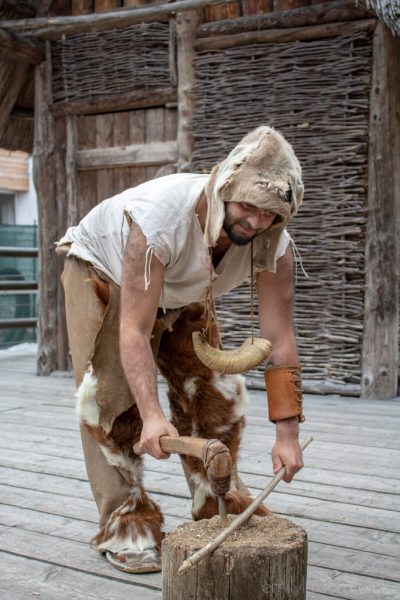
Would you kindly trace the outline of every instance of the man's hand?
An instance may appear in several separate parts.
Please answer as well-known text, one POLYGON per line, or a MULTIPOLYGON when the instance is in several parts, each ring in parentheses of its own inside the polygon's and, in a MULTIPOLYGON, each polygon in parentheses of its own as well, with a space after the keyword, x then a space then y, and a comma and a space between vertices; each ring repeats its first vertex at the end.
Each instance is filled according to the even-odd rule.
POLYGON ((146 452, 157 459, 164 459, 170 456, 168 453, 164 453, 161 449, 159 441, 160 437, 168 435, 176 438, 179 434, 175 427, 168 421, 167 421, 163 415, 158 415, 147 418, 143 423, 139 447, 139 451, 142 453, 146 452))
POLYGON ((302 455, 302 451, 299 442, 298 436, 299 432, 298 420, 296 417, 287 419, 281 421, 277 421, 276 426, 276 442, 272 450, 272 454, 273 470, 275 475, 284 465, 286 468, 286 474, 283 480, 288 483, 292 480, 294 476, 304 465, 302 455))

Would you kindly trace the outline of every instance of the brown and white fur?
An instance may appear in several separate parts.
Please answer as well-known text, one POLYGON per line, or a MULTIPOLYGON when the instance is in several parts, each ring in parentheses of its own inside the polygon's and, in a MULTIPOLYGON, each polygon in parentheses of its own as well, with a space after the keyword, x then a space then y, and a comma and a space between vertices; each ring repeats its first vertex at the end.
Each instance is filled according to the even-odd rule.
MULTIPOLYGON (((204 438, 217 438, 227 446, 231 454, 233 469, 230 492, 226 496, 227 512, 233 514, 241 513, 252 501, 252 497, 248 492, 240 491, 236 473, 236 468, 241 435, 245 422, 245 409, 248 401, 244 378, 240 375, 224 375, 211 370, 201 363, 194 351, 192 341, 192 332, 204 329, 205 325, 203 305, 193 304, 184 309, 174 325, 172 332, 164 332, 157 357, 157 363, 168 384, 169 390, 168 394, 171 410, 171 420, 181 435, 194 436, 204 438)), ((190 484, 193 497, 192 515, 194 520, 212 517, 218 513, 217 500, 211 491, 203 464, 199 459, 185 456, 182 460, 190 484)), ((217 326, 213 322, 210 335, 212 345, 217 346, 219 338, 217 326)), ((262 515, 269 514, 269 510, 261 505, 256 514, 262 515)))
MULTIPOLYGON (((192 343, 192 332, 203 329, 205 324, 202 305, 195 304, 185 308, 174 325, 172 332, 164 331, 157 358, 158 366, 168 383, 172 422, 181 435, 220 439, 229 449, 234 469, 230 491, 227 495, 227 512, 233 514, 241 513, 252 501, 251 495, 239 489, 236 467, 241 434, 245 421, 244 415, 247 398, 243 377, 239 375, 222 375, 210 370, 201 363, 195 354, 192 343)), ((118 468, 129 482, 131 489, 129 496, 110 516, 108 520, 91 542, 93 548, 100 552, 120 552, 124 550, 141 551, 160 547, 162 536, 161 529, 163 518, 159 506, 149 498, 142 484, 142 459, 133 452, 133 444, 140 439, 142 423, 136 404, 117 417, 110 432, 106 434, 99 422, 99 408, 96 401, 97 378, 90 366, 77 392, 79 420, 98 443, 109 464, 118 468)), ((182 457, 193 498, 192 516, 196 520, 211 517, 218 513, 217 501, 211 491, 203 464, 200 460, 190 457, 182 457)), ((213 345, 218 343, 218 329, 213 323, 211 333, 213 345)), ((264 515, 270 512, 261 505, 256 514, 264 515)), ((97 294, 103 301, 103 290, 98 289, 97 294)))
POLYGON ((124 550, 141 551, 151 548, 159 548, 162 540, 161 528, 163 521, 162 514, 158 505, 148 497, 142 485, 142 458, 133 452, 133 444, 139 440, 142 424, 136 405, 131 406, 128 410, 117 417, 109 434, 105 433, 99 422, 99 410, 96 400, 96 388, 97 380, 90 368, 77 392, 78 412, 81 423, 93 436, 110 465, 118 468, 130 484, 130 494, 123 504, 112 513, 108 520, 91 542, 93 549, 102 552, 108 551, 117 552, 124 550))

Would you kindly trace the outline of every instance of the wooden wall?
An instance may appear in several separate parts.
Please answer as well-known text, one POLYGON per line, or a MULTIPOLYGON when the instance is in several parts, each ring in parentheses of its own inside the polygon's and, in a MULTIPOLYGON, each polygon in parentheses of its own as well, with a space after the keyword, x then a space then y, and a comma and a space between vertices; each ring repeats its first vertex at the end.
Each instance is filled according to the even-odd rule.
POLYGON ((176 43, 169 32, 168 24, 151 24, 125 29, 122 35, 113 30, 109 35, 79 36, 85 40, 81 48, 76 35, 72 40, 46 44, 46 61, 36 69, 36 127, 34 157, 36 185, 39 193, 41 268, 41 311, 39 319, 40 340, 38 362, 38 374, 47 374, 55 368, 68 368, 68 347, 65 324, 63 293, 59 280, 63 261, 54 254, 54 242, 62 236, 68 226, 76 224, 91 208, 104 199, 152 178, 174 172, 178 159, 177 142, 176 67, 170 56, 170 47, 176 43), (131 69, 132 77, 128 76, 123 54, 132 53, 131 69), (114 76, 119 67, 124 71, 122 77, 114 76), (157 44, 157 52, 147 59, 154 48, 154 39, 157 44), (158 77, 158 69, 163 69, 162 77, 158 77), (71 64, 76 65, 76 71, 71 72, 71 64), (103 62, 108 56, 109 64, 103 62))
MULTIPOLYGON (((101 200, 119 193, 125 189, 136 186, 143 182, 175 171, 176 158, 168 163, 148 166, 144 164, 136 166, 118 166, 125 161, 122 149, 121 156, 117 158, 115 165, 108 168, 101 166, 95 169, 91 169, 86 166, 94 162, 93 157, 100 161, 101 157, 111 156, 110 149, 126 147, 137 145, 143 146, 156 142, 176 142, 177 114, 176 108, 158 107, 115 113, 80 116, 76 117, 76 125, 77 137, 76 145, 78 178, 77 183, 78 188, 77 199, 77 219, 81 218, 94 206, 101 200), (94 149, 98 150, 103 149, 107 152, 99 154, 89 153, 94 149)), ((129 162, 129 150, 125 159, 129 162)))
MULTIPOLYGON (((301 1, 302 8, 276 13, 277 8, 289 8, 278 3, 249 1, 182 14, 169 21, 169 40, 162 51, 165 66, 161 86, 146 84, 124 91, 90 92, 69 100, 67 85, 63 91, 62 69, 56 98, 52 71, 57 72, 55 63, 62 55, 68 67, 67 42, 47 42, 47 65, 38 66, 36 159, 42 214, 49 227, 42 226, 43 315, 39 370, 42 374, 66 365, 67 347, 63 325, 61 289, 49 281, 60 268, 52 254, 52 244, 68 225, 76 223, 95 203, 139 182, 173 170, 206 169, 232 147, 242 133, 261 122, 272 122, 292 141, 304 164, 307 193, 298 226, 293 224, 302 251, 306 235, 316 253, 301 252, 312 280, 300 280, 297 320, 300 341, 312 389, 353 393, 376 394, 384 387, 382 381, 390 373, 390 385, 386 385, 381 397, 392 397, 397 391, 398 356, 382 350, 385 344, 391 348, 398 345, 398 321, 393 318, 384 322, 378 338, 365 337, 366 323, 380 324, 381 308, 368 300, 375 294, 374 281, 365 289, 364 272, 371 272, 371 250, 363 261, 367 231, 378 231, 371 203, 379 203, 379 194, 367 195, 372 185, 368 177, 377 161, 376 149, 382 140, 378 130, 369 138, 370 96, 373 92, 374 68, 372 36, 376 21, 348 0, 323 6, 301 1), (235 54, 238 62, 248 55, 248 75, 235 76, 235 54), (44 163, 57 173, 56 183, 49 182, 44 163), (149 162, 149 146, 156 148, 157 164, 149 162), (354 56, 354 70, 346 71, 345 62, 354 56), (321 64, 312 53, 313 43, 321 52, 321 64), (375 345, 382 349, 367 359, 368 351, 375 345), (341 46, 346 56, 335 61, 335 54, 341 46), (320 226, 321 230, 314 240, 309 235, 320 226), (333 61, 330 69, 323 67, 324 59, 333 61), (214 70, 217 56, 222 70, 214 70), (306 82, 301 90, 302 69, 306 82), (327 236, 330 240, 326 248, 322 244, 327 236), (336 87, 336 101, 330 93, 336 87), (239 10, 239 19, 232 12, 239 10)), ((381 173, 389 187, 398 190, 393 160, 381 173)), ((387 296, 394 293, 399 274, 393 270, 390 280, 378 279, 387 296)), ((98 68, 92 64, 93 79, 101 90, 101 57, 98 68)), ((395 215, 399 198, 397 190, 386 199, 395 215)), ((237 290, 235 301, 245 306, 247 290, 237 290)), ((222 314, 231 312, 230 299, 220 305, 222 314)), ((145 47, 134 59, 146 61, 145 47)), ((399 250, 397 241, 391 247, 396 256, 399 250)), ((383 253, 390 241, 381 239, 383 253)), ((81 34, 74 37, 74 45, 78 48, 81 34)), ((80 3, 80 11, 88 11, 88 4, 80 3)), ((385 86, 393 87, 387 76, 385 86)))
MULTIPOLYGON (((295 317, 301 359, 304 365, 303 377, 310 383, 324 381, 326 385, 354 384, 352 391, 359 390, 361 375, 361 353, 364 322, 364 256, 367 213, 369 97, 371 85, 372 39, 370 32, 360 32, 355 34, 319 40, 245 45, 228 48, 199 51, 196 60, 196 104, 192 118, 194 139, 193 164, 195 170, 208 170, 223 158, 248 130, 263 122, 274 126, 290 140, 302 165, 306 192, 303 206, 289 227, 308 277, 304 276, 299 261, 297 265, 297 299, 295 317)), ((227 330, 226 343, 236 346, 250 329, 249 300, 235 290, 223 298, 220 304, 227 330)), ((251 374, 263 383, 263 367, 251 374)))

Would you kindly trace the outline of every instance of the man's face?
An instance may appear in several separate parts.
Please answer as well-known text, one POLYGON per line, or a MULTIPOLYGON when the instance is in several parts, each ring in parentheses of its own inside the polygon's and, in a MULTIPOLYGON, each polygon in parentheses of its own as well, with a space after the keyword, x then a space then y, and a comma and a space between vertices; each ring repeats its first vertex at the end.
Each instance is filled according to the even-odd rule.
POLYGON ((223 225, 223 229, 226 233, 233 244, 241 246, 247 244, 258 235, 268 229, 275 219, 275 213, 267 212, 252 205, 247 203, 227 202, 225 205, 225 217, 223 225))

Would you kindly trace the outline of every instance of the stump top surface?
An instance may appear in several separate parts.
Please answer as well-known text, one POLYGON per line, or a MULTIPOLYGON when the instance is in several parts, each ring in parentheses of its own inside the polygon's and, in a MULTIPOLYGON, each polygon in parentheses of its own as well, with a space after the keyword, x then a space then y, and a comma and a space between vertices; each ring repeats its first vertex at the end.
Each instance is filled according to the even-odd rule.
MULTIPOLYGON (((269 554, 285 553, 296 547, 305 543, 307 535, 304 529, 287 519, 273 515, 265 517, 253 516, 245 523, 236 530, 220 545, 219 549, 235 553, 235 549, 246 547, 250 550, 262 548, 269 554)), ((163 544, 186 549, 190 552, 200 549, 217 536, 223 529, 220 519, 217 515, 211 519, 194 522, 186 522, 179 526, 173 531, 167 534, 163 544)), ((230 515, 229 520, 233 520, 236 516, 230 515)))

